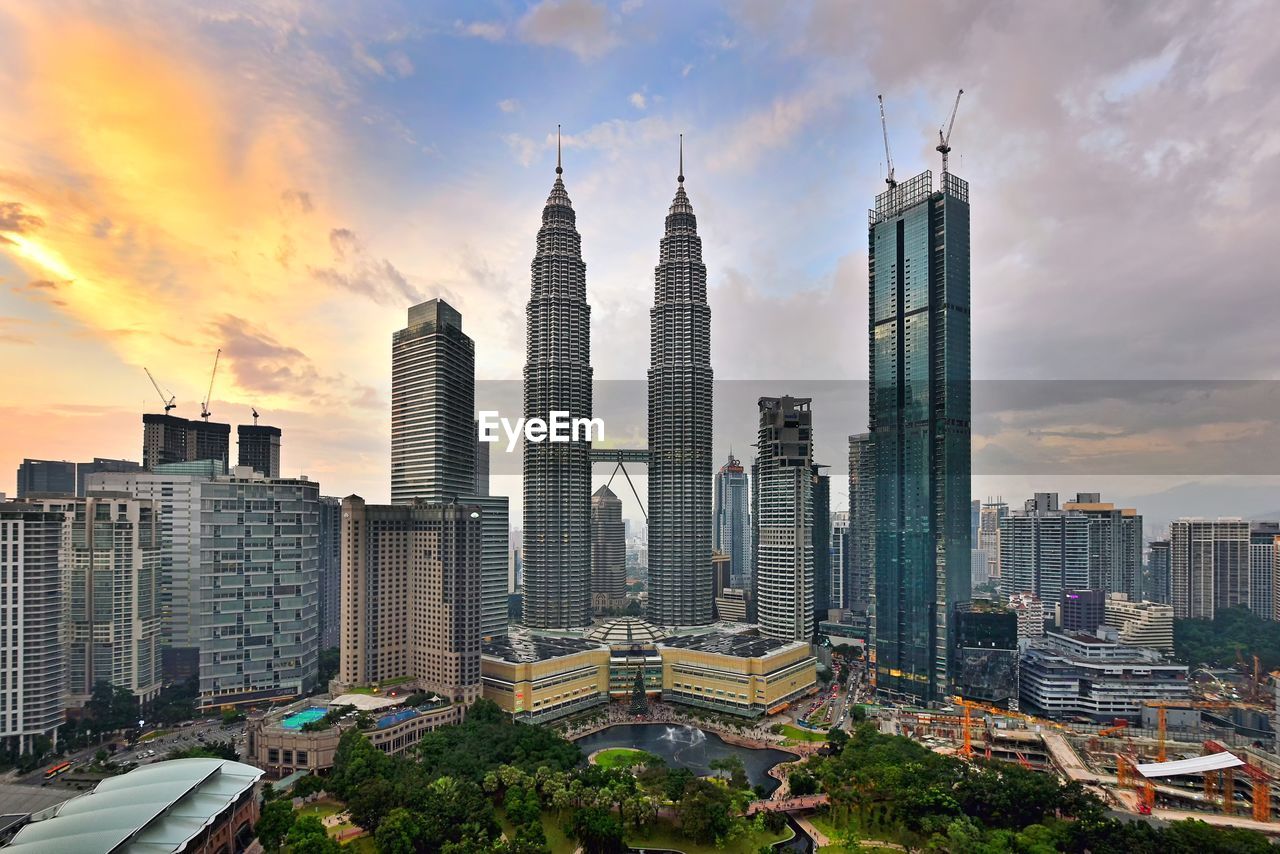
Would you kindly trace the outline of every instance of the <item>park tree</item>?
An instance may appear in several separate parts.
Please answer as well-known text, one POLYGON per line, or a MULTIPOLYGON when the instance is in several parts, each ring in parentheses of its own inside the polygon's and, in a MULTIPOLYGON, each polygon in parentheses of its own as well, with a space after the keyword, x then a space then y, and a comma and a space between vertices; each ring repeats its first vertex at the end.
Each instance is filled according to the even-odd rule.
POLYGON ((269 801, 262 808, 255 832, 263 849, 271 854, 277 852, 295 822, 295 815, 291 803, 283 800, 269 801))
POLYGON ((573 835, 581 844, 585 854, 612 854, 625 850, 622 822, 609 809, 602 807, 589 807, 579 810, 575 813, 572 827, 573 835))
POLYGON ((387 813, 374 835, 380 854, 414 854, 418 851, 417 842, 423 831, 414 813, 404 807, 398 807, 387 813))
POLYGON ((341 846, 329 836, 320 818, 314 815, 304 815, 297 819, 289 831, 287 838, 290 854, 340 854, 341 846))

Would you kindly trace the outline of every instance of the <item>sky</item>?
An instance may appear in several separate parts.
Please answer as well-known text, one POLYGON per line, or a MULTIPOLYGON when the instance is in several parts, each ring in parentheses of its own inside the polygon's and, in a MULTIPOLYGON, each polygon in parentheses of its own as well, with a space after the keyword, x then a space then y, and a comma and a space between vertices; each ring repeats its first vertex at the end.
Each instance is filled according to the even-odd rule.
MULTIPOLYGON (((754 393, 814 393, 819 457, 832 464, 834 506, 845 503, 844 437, 866 428, 866 211, 883 185, 885 154, 875 95, 884 94, 896 177, 940 169, 936 135, 964 87, 952 140, 952 171, 971 182, 975 496, 1075 490, 1213 516, 1280 511, 1280 414, 1275 247, 1280 186, 1280 6, 1259 2, 865 2, 734 3, 577 0, 435 3, 218 2, 188 3, 0 3, 0 353, 0 491, 9 491, 20 459, 139 458, 141 413, 160 407, 144 366, 178 399, 175 414, 197 417, 217 348, 223 351, 210 406, 214 419, 247 423, 251 406, 284 431, 283 471, 319 479, 324 493, 388 499, 390 337, 415 301, 442 296, 462 312, 482 385, 520 379, 533 242, 553 176, 557 123, 587 266, 595 375, 621 414, 643 386, 658 239, 675 184, 678 133, 685 134, 685 184, 697 213, 708 273, 718 394, 716 455, 750 456, 754 393)), ((515 476, 498 474, 493 491, 519 495, 515 476)), ((613 442, 632 445, 632 412, 613 442)))

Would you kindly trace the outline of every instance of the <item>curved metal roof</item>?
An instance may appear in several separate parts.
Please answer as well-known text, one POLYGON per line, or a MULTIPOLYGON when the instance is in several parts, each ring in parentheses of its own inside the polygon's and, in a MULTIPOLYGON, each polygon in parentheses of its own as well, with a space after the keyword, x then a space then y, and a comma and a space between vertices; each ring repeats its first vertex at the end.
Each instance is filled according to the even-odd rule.
POLYGON ((590 640, 611 645, 652 644, 664 639, 668 636, 663 629, 637 617, 620 617, 604 621, 585 632, 584 637, 590 640))
POLYGON ((263 776, 264 771, 243 763, 220 759, 194 758, 158 762, 102 781, 91 791, 37 814, 15 837, 7 848, 50 854, 78 854, 90 851, 115 852, 177 852, 263 776))

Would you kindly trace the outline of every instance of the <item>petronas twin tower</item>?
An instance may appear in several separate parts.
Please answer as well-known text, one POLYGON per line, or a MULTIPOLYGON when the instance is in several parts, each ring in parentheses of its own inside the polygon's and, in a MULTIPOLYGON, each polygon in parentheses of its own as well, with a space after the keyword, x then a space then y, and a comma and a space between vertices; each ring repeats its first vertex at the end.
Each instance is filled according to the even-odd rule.
MULTIPOLYGON (((712 371, 710 363, 710 311, 706 296, 706 272, 693 209, 684 190, 682 146, 677 192, 668 213, 655 274, 655 299, 651 314, 651 352, 648 386, 649 487, 649 620, 664 626, 698 625, 712 622, 711 524, 712 444, 712 371)), ((523 622, 533 628, 569 628, 587 625, 591 619, 591 450, 586 442, 551 443, 526 441, 524 445, 523 622)), ((555 182, 544 209, 531 271, 531 297, 527 307, 527 350, 524 374, 524 417, 549 419, 552 412, 568 412, 570 418, 591 417, 590 309, 586 301, 585 269, 575 215, 565 187, 558 152, 555 182)))

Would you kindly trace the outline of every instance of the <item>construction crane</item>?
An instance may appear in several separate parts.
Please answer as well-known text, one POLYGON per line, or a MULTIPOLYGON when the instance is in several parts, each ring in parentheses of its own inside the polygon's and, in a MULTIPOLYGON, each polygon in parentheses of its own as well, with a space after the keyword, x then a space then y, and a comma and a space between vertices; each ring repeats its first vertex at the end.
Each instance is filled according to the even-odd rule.
POLYGON ((1113 735, 1127 729, 1128 727, 1128 720, 1123 720, 1112 726, 1104 728, 1098 731, 1097 735, 1100 737, 1105 737, 1113 735))
MULTIPOLYGON (((972 723, 972 710, 977 710, 984 713, 1041 725, 1053 726, 1061 729, 1061 725, 1018 712, 966 699, 959 696, 952 696, 952 702, 963 708, 963 735, 960 755, 967 759, 973 758, 973 751, 971 731, 972 723)), ((1022 754, 1017 754, 1020 763, 1029 768, 1030 764, 1022 754)), ((986 757, 990 758, 990 743, 986 749, 986 757)))
POLYGON ((208 389, 205 400, 202 403, 201 417, 206 423, 212 413, 209 410, 209 405, 211 401, 212 389, 213 387, 221 352, 219 347, 216 353, 208 389))
POLYGON ((176 399, 171 393, 166 400, 165 394, 154 377, 150 372, 148 368, 143 368, 161 399, 164 409, 166 415, 176 407, 176 399))
POLYGON ((1122 787, 1132 787, 1137 791, 1139 798, 1138 810, 1140 814, 1150 815, 1155 802, 1155 790, 1153 784, 1138 771, 1135 759, 1117 752, 1116 756, 1117 778, 1118 784, 1122 787))
POLYGON ((956 97, 951 115, 948 123, 945 132, 940 128, 939 133, 940 144, 935 149, 942 154, 942 169, 943 173, 948 173, 948 156, 951 150, 949 143, 949 139, 952 131, 961 95, 963 95, 964 90, 960 89, 956 97))
POLYGON ((1244 677, 1247 683, 1246 694, 1247 699, 1252 702, 1258 702, 1265 692, 1261 677, 1260 658, 1256 655, 1252 655, 1252 670, 1247 662, 1241 649, 1237 648, 1236 653, 1238 669, 1244 677))
POLYGON ((879 108, 886 155, 886 159, 887 175, 885 180, 890 190, 895 189, 897 184, 894 175, 894 170, 887 132, 887 123, 883 103, 883 95, 878 95, 879 108))
POLYGON ((1240 704, 1221 701, 1206 701, 1174 700, 1170 701, 1152 700, 1143 701, 1144 706, 1157 709, 1157 762, 1167 762, 1166 743, 1166 710, 1170 708, 1191 709, 1228 709, 1240 704))
POLYGON ((258 425, 259 414, 255 407, 251 407, 251 412, 254 426, 258 425))

